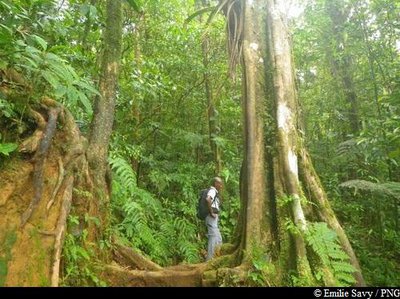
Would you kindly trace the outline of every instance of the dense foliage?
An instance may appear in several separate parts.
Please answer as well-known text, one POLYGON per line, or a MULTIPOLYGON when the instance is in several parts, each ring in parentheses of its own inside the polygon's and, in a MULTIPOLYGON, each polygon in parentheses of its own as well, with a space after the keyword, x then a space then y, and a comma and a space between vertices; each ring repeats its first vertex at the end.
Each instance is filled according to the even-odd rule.
POLYGON ((333 201, 336 213, 343 224, 359 257, 367 282, 373 285, 396 285, 400 279, 399 256, 395 248, 399 248, 399 205, 398 192, 395 187, 400 177, 398 165, 400 161, 399 116, 400 83, 399 79, 400 63, 399 19, 400 7, 398 2, 381 0, 373 1, 316 1, 308 1, 300 22, 294 25, 294 42, 300 97, 303 104, 303 113, 306 136, 318 171, 333 201), (352 114, 349 94, 354 100, 357 108, 356 115, 352 114), (351 122, 355 116, 359 121, 358 131, 351 128, 351 122))
MULTIPOLYGON (((232 241, 239 211, 239 180, 242 157, 241 83, 239 75, 233 81, 228 74, 225 21, 222 15, 216 16, 211 23, 206 23, 207 17, 198 15, 185 22, 199 7, 195 0, 124 1, 124 24, 122 62, 119 81, 116 113, 109 160, 113 174, 112 219, 110 230, 130 246, 137 248, 161 265, 201 262, 206 245, 205 226, 195 216, 198 191, 209 185, 216 167, 210 142, 216 142, 222 153, 222 176, 225 180, 221 228, 224 241, 232 241), (207 98, 204 84, 205 74, 209 76, 216 105, 217 134, 210 137, 207 98), (205 67, 201 42, 207 34, 210 43, 207 64, 205 67)), ((333 201, 334 208, 350 239, 360 260, 368 285, 396 285, 400 279, 399 233, 400 125, 400 39, 400 2, 388 0, 355 1, 303 0, 304 13, 292 21, 294 54, 305 136, 318 172, 333 201), (342 17, 332 18, 332 9, 337 9, 342 17), (359 123, 353 127, 355 116, 359 123)), ((0 143, 0 170, 4 160, 16 153, 17 145, 35 129, 32 121, 26 111, 44 95, 52 97, 70 109, 83 133, 88 134, 91 120, 102 45, 101 35, 104 25, 104 9, 102 1, 0 0, 0 143)), ((310 233, 308 241, 326 264, 335 264, 337 282, 348 282, 348 269, 340 263, 345 258, 336 253, 335 238, 323 225, 317 224, 310 233)), ((71 233, 67 238, 65 252, 65 275, 69 284, 77 284, 78 267, 74 264, 89 259, 88 253, 79 247, 80 238, 71 233)), ((85 279, 94 281, 91 270, 87 269, 85 279)), ((265 283, 265 279, 254 274, 252 279, 265 283)), ((256 270, 267 267, 254 260, 256 270)))

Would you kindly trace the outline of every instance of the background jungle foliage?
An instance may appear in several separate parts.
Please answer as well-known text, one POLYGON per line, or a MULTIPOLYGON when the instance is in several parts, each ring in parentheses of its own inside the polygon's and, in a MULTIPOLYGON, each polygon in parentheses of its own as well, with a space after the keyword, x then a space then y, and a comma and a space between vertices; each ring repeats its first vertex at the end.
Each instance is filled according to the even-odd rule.
MULTIPOLYGON (((208 25, 204 16, 185 22, 199 7, 194 0, 143 0, 124 2, 123 47, 115 118, 109 160, 113 174, 112 219, 110 231, 163 266, 181 263, 196 263, 203 260, 202 250, 206 248, 205 226, 195 216, 198 191, 210 184, 210 178, 214 176, 215 162, 212 146, 216 143, 221 151, 222 171, 226 186, 220 227, 225 241, 232 241, 239 211, 239 177, 242 158, 241 79, 228 74, 225 20, 221 14, 208 25), (206 76, 210 78, 215 105, 214 120, 217 134, 209 134, 208 103, 204 84, 206 76), (205 64, 202 42, 207 37, 209 42, 208 59, 205 64)), ((400 280, 400 240, 399 236, 400 164, 400 2, 391 0, 300 0, 303 13, 291 20, 292 43, 305 137, 317 170, 330 197, 335 211, 346 231, 359 259, 368 285, 397 285, 400 280)), ((18 144, 35 129, 26 116, 28 104, 37 102, 44 94, 52 97, 70 109, 83 133, 88 133, 93 111, 93 98, 97 94, 96 85, 105 19, 103 1, 0 0, 0 71, 2 75, 0 99, 0 169, 15 152, 18 144)), ((76 244, 84 235, 71 233, 67 238, 64 254, 64 284, 74 285, 85 279, 96 279, 88 269, 83 275, 75 265, 88 259, 89 254, 76 244)))

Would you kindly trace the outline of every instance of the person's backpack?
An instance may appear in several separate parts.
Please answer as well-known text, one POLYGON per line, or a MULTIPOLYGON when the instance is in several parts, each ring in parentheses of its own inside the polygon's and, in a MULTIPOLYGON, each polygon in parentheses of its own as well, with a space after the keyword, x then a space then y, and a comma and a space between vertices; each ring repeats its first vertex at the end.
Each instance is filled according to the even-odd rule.
POLYGON ((208 207, 207 200, 206 200, 209 189, 202 189, 199 194, 199 198, 197 208, 197 217, 202 220, 204 220, 207 216, 209 213, 208 207))

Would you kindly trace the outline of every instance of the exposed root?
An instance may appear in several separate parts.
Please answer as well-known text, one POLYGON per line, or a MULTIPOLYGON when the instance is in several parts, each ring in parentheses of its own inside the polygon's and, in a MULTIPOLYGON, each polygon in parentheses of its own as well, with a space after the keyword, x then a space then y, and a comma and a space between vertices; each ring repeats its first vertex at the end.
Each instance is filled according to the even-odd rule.
POLYGON ((215 269, 223 267, 232 267, 236 266, 237 258, 237 253, 236 251, 233 253, 228 255, 224 255, 217 257, 214 258, 207 263, 207 269, 215 269))
POLYGON ((2 182, 3 185, 5 185, 5 187, 3 187, 2 191, 0 194, 0 207, 4 206, 12 195, 13 195, 14 191, 16 187, 15 185, 11 183, 5 184, 2 182))
POLYGON ((24 76, 15 70, 16 69, 11 68, 7 68, 5 69, 1 69, 0 72, 0 77, 1 81, 0 86, 0 91, 7 94, 11 93, 11 91, 19 90, 24 89, 31 92, 32 88, 27 80, 23 77, 24 76))
POLYGON ((34 133, 29 137, 22 142, 19 146, 18 151, 24 153, 31 153, 36 152, 39 146, 40 141, 42 140, 47 123, 43 116, 38 112, 30 108, 29 108, 28 112, 30 116, 34 119, 37 125, 37 127, 34 133))
POLYGON ((33 212, 37 206, 40 200, 42 195, 43 183, 43 167, 45 163, 46 157, 51 144, 52 139, 55 133, 56 129, 57 118, 60 111, 60 108, 51 108, 49 111, 49 117, 45 131, 43 137, 37 150, 34 157, 35 164, 33 178, 33 182, 35 190, 34 198, 32 200, 28 208, 26 209, 21 218, 21 228, 24 226, 31 216, 33 212))
POLYGON ((165 268, 160 271, 127 270, 115 265, 106 265, 104 273, 105 279, 113 286, 152 286, 175 287, 198 287, 202 286, 202 277, 205 268, 203 264, 199 264, 198 266, 185 271, 186 270, 176 270, 165 268))
POLYGON ((60 215, 55 232, 55 237, 54 252, 52 269, 51 282, 52 287, 58 286, 59 282, 59 271, 61 254, 63 245, 66 228, 67 218, 70 212, 72 200, 72 192, 74 179, 75 178, 71 175, 66 178, 66 187, 64 193, 61 209, 60 215))
POLYGON ((243 264, 239 266, 234 268, 221 268, 216 271, 216 281, 217 285, 224 286, 234 286, 243 285, 243 286, 247 284, 248 270, 249 269, 243 264))
POLYGON ((54 202, 56 196, 60 188, 64 178, 64 169, 62 160, 59 156, 58 163, 59 169, 59 173, 57 183, 54 189, 51 197, 46 207, 46 209, 48 212, 54 202))
MULTIPOLYGON (((72 190, 79 183, 87 185, 83 180, 88 181, 87 170, 82 168, 88 164, 85 159, 86 143, 85 138, 81 136, 71 114, 58 103, 50 99, 44 98, 41 107, 30 111, 32 119, 36 122, 37 126, 34 136, 26 139, 20 148, 20 152, 30 153, 34 156, 22 155, 18 156, 3 168, 0 174, 0 209, 4 215, 0 218, 0 240, 7 240, 8 255, 3 266, 5 275, 0 275, 3 279, 0 284, 6 286, 57 286, 59 282, 60 263, 67 222, 73 200, 75 205, 78 195, 72 198, 72 190), (62 127, 58 133, 57 125, 60 121, 62 127)), ((87 197, 81 197, 83 204, 88 202, 87 197)), ((86 210, 78 211, 83 215, 86 210)))
POLYGON ((247 267, 242 265, 229 272, 231 268, 236 266, 238 250, 233 250, 237 247, 229 243, 222 246, 221 251, 232 253, 227 255, 217 256, 208 262, 199 264, 185 264, 172 266, 163 268, 148 259, 138 252, 131 248, 120 244, 118 240, 114 239, 113 241, 116 247, 114 250, 114 260, 119 264, 107 265, 105 269, 105 278, 112 286, 196 286, 211 287, 226 284, 230 278, 229 274, 235 275, 235 283, 242 283, 244 286, 244 282, 247 272, 247 267), (237 281, 237 275, 240 271, 240 279, 237 281), (219 268, 225 269, 219 274, 219 268))
POLYGON ((116 249, 114 249, 114 257, 117 262, 124 266, 127 266, 136 269, 143 270, 158 271, 162 270, 162 267, 148 259, 133 249, 116 243, 116 249))
POLYGON ((56 232, 54 231, 50 231, 38 230, 39 233, 46 236, 53 236, 53 238, 56 234, 56 232))

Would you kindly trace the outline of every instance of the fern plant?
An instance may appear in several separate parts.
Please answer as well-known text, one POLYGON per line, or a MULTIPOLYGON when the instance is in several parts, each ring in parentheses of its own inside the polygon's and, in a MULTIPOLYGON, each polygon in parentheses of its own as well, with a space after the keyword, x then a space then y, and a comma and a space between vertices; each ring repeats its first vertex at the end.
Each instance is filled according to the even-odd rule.
POLYGON ((349 263, 349 257, 342 249, 338 241, 336 233, 332 230, 328 228, 326 223, 311 223, 305 235, 307 243, 310 246, 320 259, 323 265, 331 270, 338 285, 345 286, 349 286, 355 283, 355 279, 352 275, 355 271, 354 267, 349 263))
POLYGON ((339 185, 343 188, 353 189, 355 194, 359 191, 369 192, 375 195, 380 196, 384 195, 390 197, 394 198, 398 200, 400 199, 400 182, 393 182, 377 183, 365 180, 349 180, 339 185))
MULTIPOLYGON (((162 265, 166 265, 175 264, 184 261, 192 263, 199 261, 199 243, 196 239, 196 232, 197 228, 193 220, 194 214, 190 216, 189 204, 183 201, 169 200, 166 198, 157 198, 149 192, 137 186, 136 181, 136 176, 130 165, 124 158, 119 156, 110 158, 111 165, 114 172, 113 189, 113 206, 114 212, 117 216, 115 220, 115 225, 121 236, 126 238, 133 246, 149 255, 154 261, 162 265)), ((168 181, 175 182, 180 180, 182 177, 177 174, 168 178, 168 181)), ((160 173, 159 176, 165 176, 160 173)))

